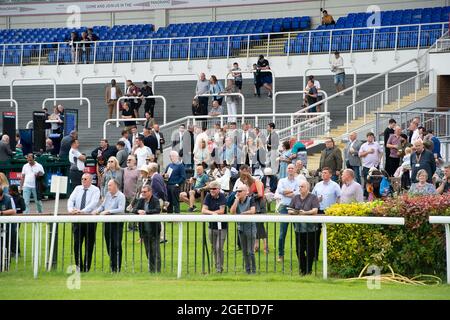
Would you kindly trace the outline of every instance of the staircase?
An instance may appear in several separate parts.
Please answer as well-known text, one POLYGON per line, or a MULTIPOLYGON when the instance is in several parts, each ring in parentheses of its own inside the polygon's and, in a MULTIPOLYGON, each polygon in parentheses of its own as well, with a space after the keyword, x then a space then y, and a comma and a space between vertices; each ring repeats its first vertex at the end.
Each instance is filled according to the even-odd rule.
MULTIPOLYGON (((269 39, 265 38, 260 40, 250 40, 250 49, 244 48, 238 51, 235 55, 235 57, 246 58, 247 56, 247 51, 249 57, 256 57, 262 54, 267 57, 274 56, 281 56, 285 55, 285 46, 286 42, 289 38, 289 34, 283 34, 281 35, 276 35, 269 39), (269 50, 267 49, 269 45, 269 50)), ((290 33, 290 39, 294 39, 298 33, 294 33, 290 33)))
MULTIPOLYGON (((351 109, 357 105, 363 103, 367 106, 367 102, 371 99, 377 99, 379 102, 382 98, 381 95, 393 90, 400 91, 406 90, 402 87, 409 85, 408 82, 414 82, 425 74, 426 74, 426 78, 422 79, 423 83, 417 90, 403 96, 396 100, 387 103, 360 116, 353 120, 333 128, 327 136, 318 136, 318 140, 324 140, 328 137, 333 137, 337 146, 343 151, 345 147, 345 143, 341 140, 353 131, 356 131, 366 125, 374 122, 376 118, 375 112, 380 111, 392 112, 400 110, 421 99, 429 95, 428 72, 425 72, 379 93, 367 98, 347 107, 348 118, 351 119, 351 115, 355 110, 351 109)), ((321 154, 319 150, 318 152, 308 155, 308 170, 315 170, 319 167, 321 154)), ((359 136, 358 140, 365 140, 365 137, 359 136)))

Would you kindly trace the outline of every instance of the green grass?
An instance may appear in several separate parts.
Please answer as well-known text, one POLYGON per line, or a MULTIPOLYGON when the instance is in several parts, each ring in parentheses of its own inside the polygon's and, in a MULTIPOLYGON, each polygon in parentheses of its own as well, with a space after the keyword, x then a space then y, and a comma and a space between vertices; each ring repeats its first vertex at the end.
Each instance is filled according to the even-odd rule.
POLYGON ((369 300, 378 299, 450 299, 450 286, 446 285, 434 286, 417 286, 382 283, 380 289, 369 290, 365 281, 358 281, 332 280, 324 281, 311 276, 306 277, 273 275, 269 276, 225 275, 219 276, 211 275, 205 276, 197 275, 178 280, 173 277, 142 274, 121 274, 117 275, 105 274, 81 274, 80 289, 69 290, 66 285, 68 276, 60 273, 43 274, 35 281, 29 273, 9 274, 0 275, 0 299, 61 299, 65 300, 76 299, 157 299, 179 300, 190 299, 210 299, 214 300, 231 299, 365 299, 369 300))
MULTIPOLYGON (((246 275, 244 271, 241 251, 235 250, 235 223, 229 223, 228 248, 225 242, 225 273, 217 275, 212 265, 211 246, 207 240, 211 269, 208 273, 207 260, 203 253, 202 239, 203 223, 189 224, 189 243, 187 223, 184 224, 183 243, 183 271, 181 279, 176 279, 178 235, 178 225, 166 223, 168 243, 160 247, 163 260, 162 273, 157 275, 148 273, 146 268, 147 260, 141 245, 137 243, 138 233, 127 232, 123 239, 124 254, 121 274, 110 274, 109 269, 109 259, 102 234, 102 224, 98 224, 96 244, 95 259, 90 272, 81 274, 81 288, 77 290, 67 289, 67 281, 71 275, 66 273, 68 265, 74 265, 71 246, 71 225, 60 226, 58 244, 58 268, 49 273, 45 271, 43 262, 40 266, 38 279, 33 279, 31 264, 31 224, 27 228, 27 257, 25 262, 23 257, 25 229, 22 224, 20 234, 22 255, 16 264, 14 259, 9 272, 0 273, 0 299, 235 299, 450 299, 450 285, 432 286, 415 286, 383 283, 380 290, 369 290, 366 281, 322 280, 322 265, 321 252, 315 271, 312 276, 302 277, 298 275, 298 263, 295 252, 295 233, 289 228, 286 243, 284 265, 276 261, 279 229, 279 225, 270 224, 268 229, 270 253, 266 257, 262 250, 256 255, 257 275, 246 275)), ((183 205, 181 211, 186 212, 187 207, 183 205)), ((43 249, 41 255, 43 261, 45 252, 43 249)), ((41 241, 45 246, 45 236, 41 241)))

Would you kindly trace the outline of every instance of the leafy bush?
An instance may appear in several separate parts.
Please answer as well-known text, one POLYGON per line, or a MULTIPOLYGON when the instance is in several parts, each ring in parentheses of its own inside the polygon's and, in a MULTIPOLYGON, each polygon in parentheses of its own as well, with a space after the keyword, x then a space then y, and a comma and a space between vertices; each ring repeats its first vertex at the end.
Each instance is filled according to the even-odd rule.
POLYGON ((335 275, 346 277, 352 277, 357 276, 365 265, 372 264, 382 267, 389 265, 398 273, 408 276, 423 274, 445 275, 445 250, 444 227, 440 225, 433 225, 428 223, 429 215, 450 215, 450 194, 440 196, 417 196, 413 197, 406 195, 396 198, 388 198, 382 202, 345 204, 337 204, 331 207, 326 211, 326 215, 345 216, 367 216, 390 217, 405 217, 405 226, 351 225, 336 224, 328 226, 328 249, 330 268, 335 275))

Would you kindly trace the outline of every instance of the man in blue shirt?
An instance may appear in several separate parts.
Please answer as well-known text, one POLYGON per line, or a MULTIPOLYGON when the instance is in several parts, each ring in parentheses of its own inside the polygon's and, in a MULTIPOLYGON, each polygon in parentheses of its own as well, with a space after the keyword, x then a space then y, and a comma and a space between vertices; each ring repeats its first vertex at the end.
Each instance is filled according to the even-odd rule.
MULTIPOLYGON (((279 180, 276 192, 275 191, 276 197, 281 198, 281 203, 278 210, 280 214, 288 214, 288 207, 295 195, 299 193, 299 184, 298 179, 295 178, 295 167, 293 164, 289 164, 287 168, 287 177, 279 180)), ((280 231, 278 249, 279 247, 279 252, 278 261, 283 263, 284 259, 284 251, 285 241, 289 225, 289 223, 280 223, 280 231)))
MULTIPOLYGON (((312 192, 312 194, 316 195, 319 200, 320 205, 318 213, 320 214, 324 214, 326 209, 332 205, 340 202, 341 192, 340 186, 332 180, 332 176, 334 172, 331 168, 325 166, 322 170, 322 181, 316 184, 312 192)), ((319 224, 318 229, 316 233, 316 243, 320 243, 321 224, 319 224)), ((319 250, 320 244, 316 249, 315 258, 317 261, 319 250)))
POLYGON ((170 157, 171 163, 167 167, 164 176, 165 179, 167 179, 167 185, 168 197, 169 205, 167 211, 169 213, 180 213, 180 198, 179 200, 180 192, 180 186, 185 182, 186 178, 185 168, 182 162, 180 161, 178 153, 175 151, 170 151, 170 157))
MULTIPOLYGON (((120 272, 122 259, 122 244, 123 222, 119 222, 117 223, 105 223, 105 238, 108 254, 110 257, 110 264, 112 272, 120 272)), ((119 185, 117 181, 112 178, 108 183, 108 191, 102 204, 97 209, 92 212, 94 214, 107 215, 124 214, 125 211, 126 201, 125 195, 119 191, 119 185)))
POLYGON ((204 187, 205 188, 207 184, 209 179, 208 175, 204 171, 203 165, 198 165, 196 168, 196 172, 194 177, 190 178, 190 183, 192 184, 192 188, 189 192, 189 196, 185 191, 180 194, 180 200, 190 205, 188 211, 192 212, 196 211, 195 200, 201 197, 201 193, 204 187))

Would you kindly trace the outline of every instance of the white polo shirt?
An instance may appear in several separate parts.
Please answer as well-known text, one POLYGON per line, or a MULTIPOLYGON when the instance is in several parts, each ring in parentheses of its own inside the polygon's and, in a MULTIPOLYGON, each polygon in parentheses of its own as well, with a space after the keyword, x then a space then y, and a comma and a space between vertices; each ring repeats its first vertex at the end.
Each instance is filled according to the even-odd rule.
POLYGON ((22 170, 22 174, 24 177, 24 182, 23 187, 26 188, 36 188, 36 174, 40 173, 44 174, 44 170, 41 164, 34 162, 36 163, 32 166, 28 163, 24 165, 22 170))

